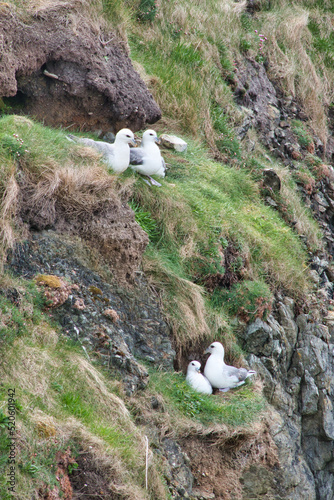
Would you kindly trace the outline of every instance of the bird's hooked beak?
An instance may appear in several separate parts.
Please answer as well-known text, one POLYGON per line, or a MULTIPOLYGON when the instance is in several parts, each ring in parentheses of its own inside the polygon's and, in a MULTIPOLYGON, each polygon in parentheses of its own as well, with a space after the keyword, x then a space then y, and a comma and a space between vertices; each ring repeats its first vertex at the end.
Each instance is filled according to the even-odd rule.
POLYGON ((131 139, 130 143, 128 143, 135 147, 136 145, 137 147, 137 144, 135 140, 136 139, 131 139))
POLYGON ((211 354, 210 347, 208 347, 204 352, 204 354, 211 354))
POLYGON ((155 141, 158 145, 161 145, 161 141, 159 137, 158 139, 158 136, 156 136, 155 141))

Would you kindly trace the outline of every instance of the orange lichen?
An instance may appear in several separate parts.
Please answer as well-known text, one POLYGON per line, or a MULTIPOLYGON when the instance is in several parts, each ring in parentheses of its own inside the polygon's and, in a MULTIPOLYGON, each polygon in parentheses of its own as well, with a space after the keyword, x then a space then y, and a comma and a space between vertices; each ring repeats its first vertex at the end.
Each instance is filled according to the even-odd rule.
POLYGON ((36 284, 44 288, 44 295, 48 302, 47 307, 53 308, 61 306, 67 300, 72 289, 72 285, 69 284, 62 279, 54 275, 39 275, 35 277, 36 284))
POLYGON ((112 322, 117 322, 120 318, 118 314, 115 310, 111 309, 106 309, 103 313, 103 315, 110 319, 111 319, 112 322))

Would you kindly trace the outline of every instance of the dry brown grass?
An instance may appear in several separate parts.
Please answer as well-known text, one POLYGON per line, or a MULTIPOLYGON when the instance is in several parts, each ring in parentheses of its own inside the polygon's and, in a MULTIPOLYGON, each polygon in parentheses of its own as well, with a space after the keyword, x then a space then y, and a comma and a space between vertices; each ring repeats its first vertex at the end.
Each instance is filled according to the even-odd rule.
POLYGON ((204 289, 200 286, 171 272, 171 270, 165 268, 163 263, 157 259, 148 258, 144 258, 143 265, 144 270, 148 277, 151 284, 161 291, 164 314, 173 332, 173 338, 179 361, 190 348, 195 349, 201 345, 204 341, 210 337, 210 329, 208 323, 208 312, 205 304, 204 289))
MULTIPOLYGON (((25 417, 24 424, 18 414, 17 427, 19 431, 18 451, 21 458, 49 453, 50 446, 55 439, 59 450, 77 443, 81 453, 89 453, 92 466, 105 480, 109 481, 109 486, 114 493, 125 499, 147 499, 149 495, 142 486, 141 476, 145 466, 145 456, 146 442, 143 434, 134 423, 122 399, 114 394, 113 389, 121 390, 119 382, 110 382, 87 360, 75 352, 61 347, 58 342, 58 334, 46 324, 41 323, 33 329, 29 345, 24 337, 16 340, 15 347, 1 361, 2 383, 11 387, 16 387, 20 395, 19 401, 22 406, 25 417), (61 394, 67 391, 76 391, 84 395, 85 403, 94 408, 95 421, 92 426, 85 421, 66 415, 52 386, 54 381, 60 381, 59 376, 63 385, 61 394), (135 461, 131 468, 122 456, 122 452, 92 430, 101 426, 120 429, 120 434, 132 436, 131 452, 135 461), (43 401, 43 409, 31 402, 36 400, 43 401), (68 380, 66 373, 75 370, 75 376, 68 380)), ((156 461, 150 451, 149 458, 149 491, 153 494, 157 491, 164 499, 164 487, 158 474, 156 461)), ((31 485, 20 472, 17 477, 18 487, 18 500, 24 500, 31 492, 31 485)), ((34 484, 40 484, 37 476, 34 484)))
MULTIPOLYGON (((111 491, 120 499, 131 500, 135 498, 139 500, 148 500, 148 494, 131 478, 131 473, 118 457, 114 450, 110 449, 103 440, 92 433, 78 420, 74 418, 69 418, 65 421, 58 420, 35 407, 31 413, 28 423, 23 426, 21 422, 17 422, 17 429, 19 437, 17 444, 17 450, 21 457, 35 457, 40 453, 47 455, 53 442, 57 443, 58 449, 63 450, 70 448, 75 444, 80 449, 79 453, 85 457, 86 464, 84 474, 92 470, 97 488, 100 481, 108 485, 111 491)), ((27 496, 32 494, 32 489, 27 490, 28 483, 26 476, 18 471, 16 476, 17 484, 16 500, 26 500, 27 496)), ((150 466, 150 488, 152 492, 157 491, 163 492, 162 483, 156 480, 157 476, 155 466, 150 466)), ((35 478, 35 495, 39 497, 41 492, 45 489, 46 485, 35 478)), ((86 479, 87 484, 92 480, 89 474, 86 479)), ((51 491, 55 487, 50 487, 51 491)))
POLYGON ((13 247, 15 240, 15 235, 12 224, 17 211, 19 188, 13 173, 8 180, 0 208, 0 231, 1 253, 2 255, 1 262, 3 262, 4 254, 6 254, 7 250, 13 247))
POLYGON ((60 201, 67 211, 78 217, 82 216, 86 213, 90 213, 105 201, 111 200, 119 207, 120 201, 115 193, 115 182, 114 177, 110 176, 100 166, 88 166, 79 169, 72 166, 67 166, 45 171, 43 177, 31 190, 31 194, 28 203, 34 206, 39 205, 43 211, 53 210, 56 201, 60 201), (46 205, 50 205, 49 209, 46 205))
POLYGON ((299 100, 310 119, 310 124, 325 145, 328 135, 324 104, 326 92, 324 82, 320 77, 315 66, 310 57, 308 52, 311 42, 311 35, 307 27, 309 19, 309 12, 298 5, 290 6, 286 3, 284 7, 261 16, 263 32, 268 39, 266 48, 270 64, 269 70, 273 79, 279 81, 286 94, 291 95, 299 100), (282 46, 286 47, 283 52, 282 46))

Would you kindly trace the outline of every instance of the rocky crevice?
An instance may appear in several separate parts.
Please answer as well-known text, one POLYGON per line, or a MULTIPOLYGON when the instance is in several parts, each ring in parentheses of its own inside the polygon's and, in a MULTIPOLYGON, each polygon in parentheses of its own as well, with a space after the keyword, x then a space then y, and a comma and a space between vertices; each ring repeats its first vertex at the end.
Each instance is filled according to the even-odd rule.
MULTIPOLYGON (((326 249, 317 255, 309 252, 311 272, 314 285, 314 291, 303 314, 292 299, 281 294, 276 297, 273 313, 265 323, 259 319, 247 326, 241 326, 239 334, 242 346, 248 354, 249 365, 258 372, 264 382, 264 394, 275 410, 271 418, 270 433, 276 445, 281 466, 284 470, 282 483, 288 499, 333 499, 333 490, 334 419, 333 414, 334 394, 331 382, 334 374, 334 314, 331 310, 334 284, 332 267, 333 247, 333 197, 332 136, 325 145, 308 129, 313 136, 309 146, 302 147, 291 125, 291 120, 299 120, 307 124, 308 118, 298 104, 292 99, 286 99, 269 79, 263 66, 251 60, 247 60, 238 70, 238 82, 236 86, 236 99, 245 110, 246 116, 243 126, 239 130, 239 138, 247 141, 247 132, 251 127, 255 127, 265 145, 293 171, 297 168, 295 162, 311 154, 324 162, 320 177, 311 187, 301 183, 299 188, 305 202, 311 209, 322 230, 326 249)), ((267 498, 266 494, 259 494, 253 498, 267 498)), ((254 477, 254 488, 259 479, 254 477)), ((277 174, 272 177, 277 184, 277 174)), ((280 185, 274 189, 279 191, 280 185)))

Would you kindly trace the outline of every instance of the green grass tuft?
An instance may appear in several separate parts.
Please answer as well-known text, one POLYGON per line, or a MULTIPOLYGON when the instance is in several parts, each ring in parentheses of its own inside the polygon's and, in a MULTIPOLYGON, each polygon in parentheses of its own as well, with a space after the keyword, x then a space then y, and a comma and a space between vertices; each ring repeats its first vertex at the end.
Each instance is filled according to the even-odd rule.
POLYGON ((151 371, 150 374, 150 387, 158 392, 164 397, 166 405, 171 413, 177 412, 179 417, 185 417, 205 425, 224 424, 234 427, 248 425, 257 420, 264 411, 266 406, 265 401, 259 394, 254 392, 253 388, 251 383, 247 383, 242 387, 224 394, 210 395, 201 394, 193 390, 186 382, 183 375, 179 373, 164 373, 151 371))
POLYGON ((302 122, 298 120, 293 120, 292 123, 292 130, 296 135, 299 143, 302 147, 306 148, 314 142, 310 133, 306 128, 305 124, 302 122))
POLYGON ((19 280, 13 283, 17 286, 0 291, 0 309, 2 320, 0 327, 0 347, 13 342, 16 337, 28 334, 31 324, 36 325, 42 321, 49 319, 44 314, 43 309, 47 301, 38 289, 33 281, 25 280, 19 280))
POLYGON ((141 208, 139 204, 135 202, 130 200, 129 204, 132 209, 135 213, 135 220, 148 235, 151 242, 155 243, 159 240, 161 235, 159 229, 157 222, 155 221, 150 212, 145 211, 141 208))
POLYGON ((266 283, 259 281, 253 281, 245 280, 233 285, 229 290, 218 288, 215 289, 212 296, 212 304, 216 307, 225 307, 231 315, 240 317, 242 319, 247 322, 253 321, 257 318, 266 320, 272 309, 273 296, 268 285, 266 283))

